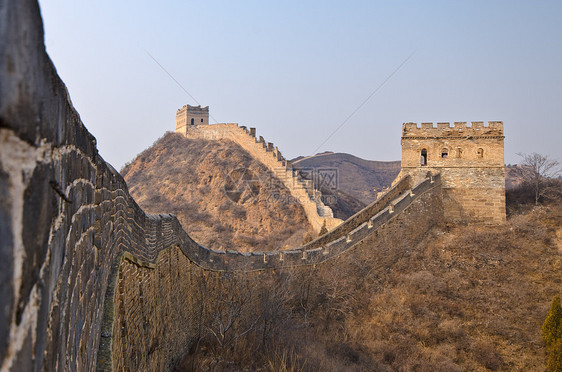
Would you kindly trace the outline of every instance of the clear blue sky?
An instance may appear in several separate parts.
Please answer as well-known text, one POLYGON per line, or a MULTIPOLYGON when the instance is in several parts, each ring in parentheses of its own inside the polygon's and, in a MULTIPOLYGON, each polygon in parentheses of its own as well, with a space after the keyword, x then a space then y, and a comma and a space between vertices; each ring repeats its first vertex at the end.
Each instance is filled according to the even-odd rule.
POLYGON ((484 121, 503 120, 506 134, 506 163, 518 163, 517 152, 540 152, 562 160, 562 1, 302 1, 84 1, 40 0, 47 48, 85 124, 96 137, 102 156, 118 169, 167 131, 175 129, 175 110, 185 104, 197 104, 148 56, 147 51, 204 106, 209 105, 213 117, 220 122, 233 122, 256 127, 259 134, 277 145, 287 158, 329 150, 349 153, 372 160, 399 160, 402 122, 484 121), (413 52, 411 57, 361 109, 322 147, 317 147, 413 52))

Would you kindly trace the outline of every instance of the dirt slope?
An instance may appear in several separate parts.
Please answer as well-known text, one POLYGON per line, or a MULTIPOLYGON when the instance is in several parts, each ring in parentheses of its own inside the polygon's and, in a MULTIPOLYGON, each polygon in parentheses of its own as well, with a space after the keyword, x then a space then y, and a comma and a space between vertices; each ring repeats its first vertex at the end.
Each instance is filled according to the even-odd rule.
POLYGON ((289 191, 261 164, 235 143, 228 141, 191 140, 174 133, 167 133, 120 171, 127 182, 131 194, 143 209, 149 213, 172 213, 176 215, 184 228, 193 239, 206 246, 217 249, 238 249, 243 251, 276 249, 300 244, 309 228, 304 212, 298 204, 290 202, 289 191))

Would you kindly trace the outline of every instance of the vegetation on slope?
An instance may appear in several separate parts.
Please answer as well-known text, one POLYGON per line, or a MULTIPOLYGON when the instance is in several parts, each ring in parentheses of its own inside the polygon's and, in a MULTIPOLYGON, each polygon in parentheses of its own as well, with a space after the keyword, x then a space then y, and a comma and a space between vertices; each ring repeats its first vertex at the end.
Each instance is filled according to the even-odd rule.
POLYGON ((547 366, 549 371, 556 372, 562 371, 562 307, 560 301, 560 296, 556 296, 553 300, 549 311, 542 327, 543 337, 547 350, 547 360, 548 358, 547 366))
POLYGON ((174 213, 186 231, 193 239, 206 246, 217 249, 258 250, 269 250, 300 245, 309 228, 302 206, 291 200, 290 193, 267 169, 264 165, 254 159, 238 145, 230 141, 212 141, 188 139, 176 133, 167 133, 120 171, 127 183, 131 194, 143 209, 149 213, 174 213))
POLYGON ((558 202, 512 215, 504 226, 457 226, 448 231, 435 230, 416 246, 406 248, 389 247, 375 253, 365 247, 318 266, 272 272, 241 274, 222 278, 231 297, 219 296, 221 306, 211 306, 197 348, 191 348, 184 361, 178 364, 178 370, 207 370, 214 368, 225 370, 251 369, 325 371, 387 371, 544 370, 546 365, 545 345, 541 329, 553 297, 562 293, 562 254, 559 250, 557 236, 562 220, 562 204, 558 202), (212 333, 221 328, 220 320, 231 319, 226 315, 234 316, 228 332, 218 338, 212 333), (228 347, 221 347, 219 340, 227 340, 228 347))

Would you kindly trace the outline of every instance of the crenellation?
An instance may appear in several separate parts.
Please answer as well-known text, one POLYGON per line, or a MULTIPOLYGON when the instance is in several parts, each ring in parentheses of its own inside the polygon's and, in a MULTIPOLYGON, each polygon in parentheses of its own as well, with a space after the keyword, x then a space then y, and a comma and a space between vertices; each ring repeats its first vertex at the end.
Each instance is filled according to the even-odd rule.
POLYGON ((410 131, 414 129, 418 129, 418 127, 417 123, 410 122, 408 123, 404 123, 403 128, 405 132, 408 131, 410 131))
POLYGON ((466 122, 454 122, 453 127, 449 123, 441 122, 434 126, 433 123, 422 123, 420 128, 416 123, 404 123, 402 133, 403 138, 409 137, 432 138, 437 138, 445 136, 450 138, 457 137, 477 136, 478 137, 503 137, 503 122, 499 121, 490 122, 486 125, 481 121, 474 121, 469 127, 466 122))

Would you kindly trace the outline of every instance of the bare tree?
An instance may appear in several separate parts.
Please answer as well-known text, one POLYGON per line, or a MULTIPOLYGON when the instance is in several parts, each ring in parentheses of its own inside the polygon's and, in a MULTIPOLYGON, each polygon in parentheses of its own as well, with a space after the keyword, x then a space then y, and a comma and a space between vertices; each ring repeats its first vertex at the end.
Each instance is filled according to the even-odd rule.
POLYGON ((544 196, 549 191, 548 184, 549 179, 551 179, 559 175, 560 172, 559 163, 556 159, 551 159, 548 155, 544 155, 536 153, 529 154, 521 153, 517 153, 523 160, 521 164, 522 166, 523 176, 526 182, 531 186, 535 196, 535 204, 538 204, 540 198, 544 196))
POLYGON ((224 275, 222 282, 222 286, 216 294, 216 298, 213 299, 210 304, 211 314, 210 324, 207 328, 217 343, 216 357, 212 370, 214 371, 224 360, 225 354, 229 349, 233 349, 236 341, 255 329, 261 317, 261 314, 255 314, 254 309, 252 305, 255 301, 255 295, 257 282, 244 277, 240 278, 234 275, 224 275))

